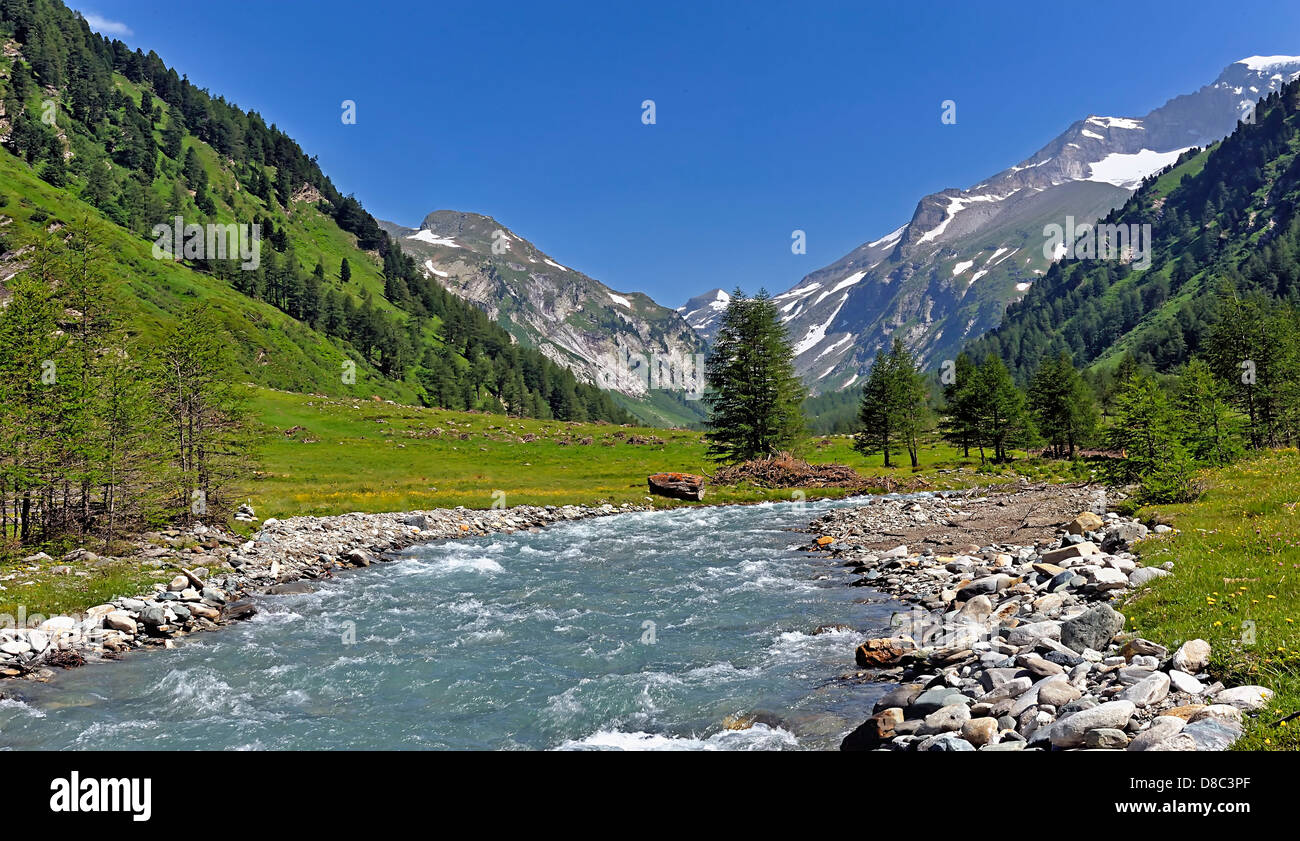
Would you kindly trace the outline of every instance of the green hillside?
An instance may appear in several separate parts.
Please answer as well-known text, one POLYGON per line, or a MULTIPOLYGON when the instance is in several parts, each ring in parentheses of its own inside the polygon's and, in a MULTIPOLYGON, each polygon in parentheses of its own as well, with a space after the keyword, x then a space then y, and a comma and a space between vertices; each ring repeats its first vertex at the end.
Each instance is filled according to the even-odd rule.
POLYGON ((80 17, 56 0, 10 0, 0 5, 0 88, 5 112, 0 127, 5 150, 0 157, 0 283, 24 267, 25 248, 56 226, 90 218, 106 259, 101 267, 133 334, 146 339, 173 322, 195 301, 209 302, 229 337, 235 363, 248 380, 271 387, 339 395, 380 395, 412 403, 565 420, 629 420, 606 393, 584 383, 534 350, 517 347, 503 329, 421 273, 354 198, 342 195, 296 142, 260 117, 190 84, 160 59, 94 33, 80 17), (261 232, 255 261, 181 250, 183 261, 155 258, 156 225, 169 225, 178 216, 187 225, 236 225, 261 232))

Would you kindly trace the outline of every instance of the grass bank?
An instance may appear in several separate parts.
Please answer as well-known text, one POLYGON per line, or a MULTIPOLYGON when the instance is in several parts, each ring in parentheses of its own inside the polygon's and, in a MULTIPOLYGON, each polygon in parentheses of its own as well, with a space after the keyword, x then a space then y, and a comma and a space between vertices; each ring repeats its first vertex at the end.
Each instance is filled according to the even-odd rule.
POLYGON ((1130 630, 1171 647, 1198 636, 1212 644, 1212 672, 1230 685, 1250 683, 1267 686, 1277 693, 1269 711, 1250 722, 1237 750, 1300 749, 1300 719, 1276 726, 1277 720, 1300 709, 1300 525, 1300 453, 1293 449, 1264 454, 1205 475, 1208 491, 1195 503, 1145 508, 1142 513, 1176 526, 1178 533, 1137 544, 1144 563, 1156 565, 1173 560, 1176 574, 1157 580, 1129 600, 1124 608, 1130 630))

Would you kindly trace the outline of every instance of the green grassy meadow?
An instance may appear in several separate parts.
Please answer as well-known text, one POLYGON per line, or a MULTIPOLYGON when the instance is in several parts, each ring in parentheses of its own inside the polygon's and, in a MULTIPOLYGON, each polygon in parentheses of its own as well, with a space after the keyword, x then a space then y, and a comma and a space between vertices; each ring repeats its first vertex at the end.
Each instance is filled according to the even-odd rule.
MULTIPOLYGON (((447 507, 490 508, 503 492, 506 506, 647 502, 646 476, 663 471, 710 473, 716 468, 706 457, 703 435, 698 431, 548 421, 404 406, 379 401, 342 399, 257 389, 251 402, 262 429, 257 455, 262 470, 248 481, 246 495, 261 517, 395 511, 447 507)), ((921 477, 934 488, 953 488, 1010 481, 1020 475, 1061 469, 1032 459, 997 471, 978 471, 978 458, 963 459, 954 448, 937 443, 923 451, 921 468, 915 473, 909 467, 884 469, 882 456, 864 457, 853 451, 850 437, 813 438, 802 454, 813 463, 846 463, 867 476, 921 477)), ((740 486, 708 488, 705 504, 790 499, 790 490, 740 486)), ((842 497, 844 489, 809 489, 809 497, 842 497)), ((655 497, 652 502, 659 507, 696 504, 655 497)))
POLYGON ((1122 607, 1129 629, 1172 648, 1189 638, 1203 638, 1212 645, 1211 672, 1229 684, 1260 684, 1278 693, 1268 712, 1250 721, 1246 735, 1235 747, 1240 750, 1300 749, 1300 720, 1275 725, 1278 720, 1300 708, 1300 540, 1300 453, 1293 449, 1264 454, 1206 475, 1208 492, 1195 503, 1147 508, 1140 513, 1173 524, 1179 532, 1137 544, 1144 563, 1158 565, 1173 560, 1174 574, 1154 581, 1122 607))

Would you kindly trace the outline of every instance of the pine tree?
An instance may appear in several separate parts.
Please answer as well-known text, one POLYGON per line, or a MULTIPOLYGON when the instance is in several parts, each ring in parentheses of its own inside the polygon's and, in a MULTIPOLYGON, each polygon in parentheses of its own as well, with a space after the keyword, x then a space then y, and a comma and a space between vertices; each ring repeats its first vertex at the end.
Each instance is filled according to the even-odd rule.
POLYGON ((1229 392, 1234 402, 1247 416, 1247 432, 1253 447, 1277 446, 1294 438, 1295 430, 1287 422, 1300 374, 1300 342, 1297 338, 1296 312, 1285 305, 1271 303, 1258 296, 1241 297, 1230 289, 1221 293, 1218 302, 1220 319, 1213 330, 1208 348, 1208 360, 1217 375, 1232 386, 1229 392))
POLYGON ((712 352, 706 362, 706 379, 709 389, 704 398, 709 410, 709 417, 706 423, 708 455, 715 460, 735 462, 764 457, 796 446, 805 431, 801 405, 806 392, 794 371, 793 354, 775 306, 764 289, 751 299, 737 288, 724 314, 712 352))
POLYGON ((1054 357, 1050 357, 1041 364, 1030 385, 1028 396, 1038 432, 1046 439, 1056 457, 1073 459, 1077 447, 1090 441, 1096 431, 1099 419, 1092 392, 1073 365, 1068 355, 1063 351, 1054 357))
POLYGON ((183 174, 191 190, 197 190, 207 185, 207 179, 206 172, 194 147, 192 146, 186 150, 183 166, 183 174))
POLYGON ((185 131, 183 121, 175 110, 169 114, 167 125, 162 132, 163 152, 169 158, 176 161, 181 160, 185 131))
POLYGON ((888 354, 881 350, 877 356, 863 390, 859 413, 860 430, 855 436, 854 449, 865 454, 883 453, 885 467, 891 467, 891 451, 896 445, 907 449, 913 469, 918 467, 919 437, 927 427, 929 418, 925 377, 918 369, 915 358, 906 348, 900 339, 895 337, 888 354))
POLYGON ((341 282, 347 284, 350 280, 352 275, 349 263, 346 257, 344 257, 341 262, 340 269, 340 278, 341 282))
POLYGON ((998 462, 1009 461, 1011 447, 1028 447, 1034 439, 1034 431, 1025 396, 1015 384, 1000 358, 991 355, 980 366, 975 377, 974 396, 976 423, 976 441, 980 447, 982 463, 986 459, 985 447, 993 449, 993 459, 998 462))
POLYGON ((1135 482, 1140 484, 1139 496, 1146 503, 1169 503, 1187 501, 1195 497, 1194 464, 1180 441, 1178 419, 1164 391, 1152 376, 1138 375, 1129 378, 1116 399, 1115 422, 1105 434, 1108 448, 1122 452, 1124 456, 1113 463, 1111 480, 1118 483, 1135 482))
POLYGON ((954 362, 950 382, 943 382, 942 393, 944 404, 939 426, 941 436, 950 443, 962 449, 964 457, 970 457, 970 448, 978 439, 979 418, 977 396, 978 370, 967 354, 961 353, 954 362))
POLYGON ((247 416, 241 392, 231 381, 223 331, 210 309, 200 306, 192 309, 164 337, 154 356, 157 397, 166 418, 162 431, 170 461, 170 513, 188 523, 197 517, 219 516, 231 508, 237 496, 238 478, 244 474, 249 439, 247 433, 247 416))
POLYGON ((1193 359, 1183 369, 1176 384, 1174 405, 1183 441, 1192 457, 1201 462, 1213 465, 1228 464, 1240 456, 1242 449, 1241 424, 1229 401, 1229 390, 1213 373, 1209 365, 1201 359, 1193 359))

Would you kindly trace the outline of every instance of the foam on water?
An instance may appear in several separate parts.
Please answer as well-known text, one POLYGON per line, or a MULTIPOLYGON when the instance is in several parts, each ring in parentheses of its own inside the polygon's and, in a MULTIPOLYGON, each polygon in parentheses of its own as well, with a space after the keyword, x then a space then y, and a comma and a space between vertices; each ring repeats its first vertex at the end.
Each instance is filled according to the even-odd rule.
POLYGON ((703 738, 670 736, 639 731, 629 732, 602 730, 579 740, 569 740, 560 745, 558 750, 674 751, 765 750, 787 749, 799 746, 794 734, 779 728, 774 729, 762 724, 757 724, 748 729, 735 731, 725 730, 703 738))

